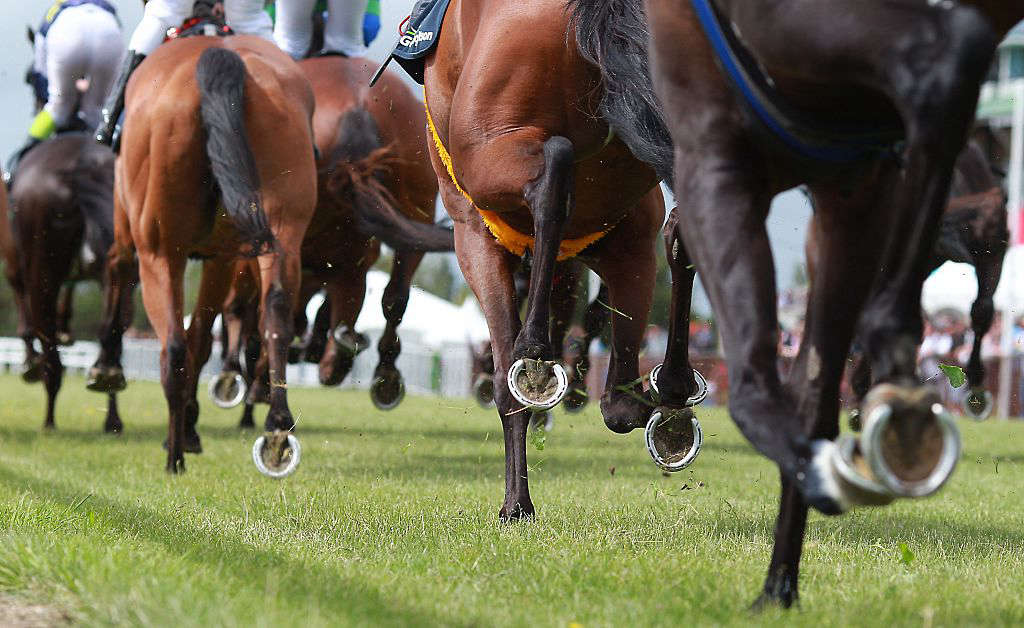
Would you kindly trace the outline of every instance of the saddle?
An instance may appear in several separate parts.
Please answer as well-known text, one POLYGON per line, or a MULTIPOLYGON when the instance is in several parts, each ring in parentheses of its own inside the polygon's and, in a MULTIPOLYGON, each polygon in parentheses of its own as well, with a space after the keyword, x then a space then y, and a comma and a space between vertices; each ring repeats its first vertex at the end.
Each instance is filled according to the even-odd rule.
POLYGON ((168 30, 165 41, 193 36, 215 36, 222 37, 234 34, 233 30, 225 23, 218 18, 211 16, 191 17, 181 25, 168 30))
POLYGON ((903 136, 903 128, 837 124, 792 107, 787 103, 754 55, 742 42, 732 26, 725 22, 711 0, 691 0, 692 6, 715 55, 718 64, 742 103, 763 134, 789 154, 804 161, 817 163, 846 164, 874 157, 899 154, 903 136))
POLYGON ((406 71, 413 80, 422 85, 424 81, 425 58, 433 49, 436 44, 450 0, 417 0, 410 15, 400 26, 400 35, 391 52, 371 79, 370 85, 374 85, 393 58, 406 71))

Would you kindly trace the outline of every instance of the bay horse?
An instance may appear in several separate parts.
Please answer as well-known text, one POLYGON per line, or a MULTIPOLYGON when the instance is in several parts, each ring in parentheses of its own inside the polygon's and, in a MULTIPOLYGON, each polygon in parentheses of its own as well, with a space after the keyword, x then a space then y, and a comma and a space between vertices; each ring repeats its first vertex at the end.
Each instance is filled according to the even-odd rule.
MULTIPOLYGON (((954 421, 915 376, 916 349, 921 337, 920 294, 948 195, 953 165, 966 140, 980 90, 1000 38, 1024 16, 1024 4, 989 1, 939 2, 851 2, 828 0, 613 0, 579 0, 578 40, 607 55, 607 44, 625 35, 643 46, 646 31, 617 17, 623 14, 648 18, 652 76, 673 140, 676 196, 680 204, 679 233, 707 287, 723 338, 729 374, 731 416, 756 449, 779 465, 782 489, 773 554, 758 605, 790 606, 797 600, 799 562, 809 506, 832 516, 859 504, 876 504, 934 493, 952 473, 960 450, 954 421), (786 382, 777 371, 777 326, 774 268, 764 221, 774 194, 802 183, 808 185, 816 205, 815 235, 820 244, 817 269, 808 304, 805 339, 786 382), (861 338, 876 381, 863 406, 864 428, 859 438, 838 439, 839 383, 854 332, 861 338)), ((662 380, 685 379, 665 368, 662 380)))
MULTIPOLYGON (((113 196, 114 156, 110 149, 96 144, 86 133, 66 133, 54 137, 32 148, 22 158, 11 191, 11 230, 17 266, 14 272, 12 285, 21 309, 19 326, 26 345, 26 370, 23 375, 28 382, 41 377, 47 392, 47 406, 44 427, 53 429, 56 398, 64 378, 58 347, 69 342, 68 321, 71 311, 71 296, 75 283, 89 278, 102 281, 107 252, 113 240, 113 196), (40 341, 41 353, 35 354, 33 339, 40 341)), ((120 432, 123 427, 117 408, 115 390, 109 390, 104 432, 120 432)))
MULTIPOLYGON (((608 287, 612 319, 612 355, 601 409, 607 427, 621 434, 647 425, 648 447, 655 456, 667 442, 676 445, 661 464, 686 466, 699 452, 699 426, 691 412, 667 426, 652 395, 643 389, 638 367, 638 354, 653 294, 657 235, 666 215, 658 180, 670 175, 670 166, 657 172, 645 161, 658 161, 643 150, 660 146, 635 130, 658 116, 650 88, 635 99, 628 121, 600 114, 599 103, 608 86, 602 86, 600 68, 580 54, 563 0, 533 0, 512 4, 495 0, 451 0, 434 51, 425 58, 424 78, 428 123, 435 149, 430 152, 446 208, 454 221, 456 253, 463 273, 483 309, 490 332, 495 373, 494 400, 504 430, 506 494, 498 515, 502 521, 534 516, 527 478, 526 437, 531 412, 543 412, 561 401, 568 387, 568 377, 554 359, 550 328, 553 275, 559 262, 576 257, 595 271, 608 287), (530 255, 531 272, 525 318, 521 323, 514 283, 514 271, 522 256, 530 255)), ((680 293, 692 290, 693 273, 683 261, 684 277, 674 275, 680 293)), ((698 387, 685 356, 680 366, 688 371, 691 394, 698 387)))
MULTIPOLYGON (((311 123, 314 104, 309 82, 291 59, 269 42, 250 36, 211 37, 199 36, 168 40, 137 68, 126 91, 126 113, 115 177, 115 242, 108 267, 122 288, 130 292, 132 259, 136 255, 145 308, 161 343, 161 380, 169 410, 166 470, 172 474, 184 471, 184 451, 200 452, 196 390, 199 370, 208 358, 212 343, 210 328, 230 289, 237 257, 253 257, 259 272, 260 332, 267 345, 270 409, 265 422, 266 433, 255 444, 252 458, 260 470, 277 478, 293 471, 299 459, 298 442, 291 433, 296 424, 287 402, 285 368, 301 274, 300 247, 316 201, 316 179, 311 123), (183 325, 184 306, 183 275, 189 256, 204 259, 198 299, 187 332, 183 325)), ((108 298, 108 322, 116 327, 125 298, 108 298)), ((95 368, 101 374, 116 366, 110 356, 102 356, 95 368)))
MULTIPOLYGON (((325 56, 301 60, 298 64, 310 82, 316 103, 312 129, 320 157, 317 163, 318 197, 316 209, 302 244, 303 281, 295 331, 300 334, 305 330, 304 307, 314 293, 324 288, 329 324, 311 332, 321 336, 307 341, 313 344, 327 340, 319 360, 319 379, 324 386, 336 386, 344 380, 367 340, 354 329, 366 292, 366 275, 378 258, 382 241, 394 250, 390 280, 381 299, 386 326, 377 346, 379 359, 370 388, 371 399, 378 409, 389 410, 399 405, 405 394, 405 384, 395 363, 402 349, 397 330, 406 311, 412 278, 426 252, 453 251, 452 231, 433 224, 438 183, 425 152, 429 150, 423 131, 427 127, 422 105, 395 73, 386 73, 373 90, 367 86, 374 67, 368 59, 325 56)), ((225 308, 231 358, 212 390, 234 391, 239 373, 237 356, 246 340, 231 335, 247 329, 235 316, 245 317, 237 302, 246 299, 245 289, 238 289, 225 308)), ((251 403, 262 398, 262 387, 255 388, 240 425, 247 426, 251 403)))
MULTIPOLYGON (((972 140, 956 160, 951 187, 951 197, 942 216, 939 234, 931 255, 929 271, 933 271, 948 261, 972 264, 976 270, 978 292, 971 309, 971 325, 974 335, 971 354, 965 371, 970 390, 963 404, 964 411, 973 418, 985 419, 991 411, 993 402, 991 393, 984 388, 985 370, 981 355, 983 340, 993 322, 995 311, 993 299, 1002 271, 1003 263, 1010 236, 1007 227, 1007 196, 988 158, 980 145, 972 140)), ((859 403, 867 393, 871 383, 869 360, 857 355, 850 377, 855 406, 850 412, 851 427, 860 429, 859 403)), ((817 240, 811 236, 807 243, 807 256, 813 282, 813 261, 817 256, 817 240)), ((815 234, 817 230, 813 229, 808 233, 815 234)))

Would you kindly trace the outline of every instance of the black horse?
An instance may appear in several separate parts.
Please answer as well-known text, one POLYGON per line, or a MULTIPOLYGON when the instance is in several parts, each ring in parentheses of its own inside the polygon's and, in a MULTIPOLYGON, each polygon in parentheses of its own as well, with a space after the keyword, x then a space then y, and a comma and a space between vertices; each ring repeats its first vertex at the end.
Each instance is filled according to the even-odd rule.
MULTIPOLYGON (((797 598, 799 563, 809 507, 833 516, 859 504, 877 504, 934 493, 950 475, 959 456, 959 436, 936 395, 916 379, 916 353, 921 334, 920 296, 948 198, 954 163, 967 140, 980 90, 1001 37, 1024 16, 1024 4, 1007 2, 790 0, 576 0, 577 40, 587 55, 600 60, 606 87, 602 111, 633 151, 661 161, 658 170, 672 169, 679 207, 678 253, 691 256, 709 294, 723 338, 730 383, 730 412, 743 434, 780 468, 782 490, 774 550, 759 604, 791 605, 797 598), (818 207, 813 227, 821 247, 808 305, 805 340, 785 382, 777 371, 777 322, 774 265, 764 222, 775 194, 806 183, 818 207), (877 384, 865 400, 862 436, 839 439, 839 385, 854 333, 862 340, 877 384), (648 31, 650 35, 650 86, 646 56, 648 31)), ((685 407, 689 374, 671 367, 668 359, 660 375, 661 401, 669 412, 685 407)))
MULTIPOLYGON (((11 191, 11 229, 18 262, 16 292, 20 288, 27 348, 31 348, 31 337, 39 340, 42 350, 37 358, 29 350, 29 373, 37 370, 49 394, 44 427, 53 428, 55 399, 62 383, 63 370, 58 351, 62 339, 61 310, 70 315, 70 296, 74 283, 87 279, 101 280, 108 250, 113 242, 113 191, 114 155, 108 148, 98 145, 85 133, 70 133, 57 136, 34 147, 22 157, 11 191)), ((110 393, 104 431, 120 433, 122 426, 113 389, 110 393)))

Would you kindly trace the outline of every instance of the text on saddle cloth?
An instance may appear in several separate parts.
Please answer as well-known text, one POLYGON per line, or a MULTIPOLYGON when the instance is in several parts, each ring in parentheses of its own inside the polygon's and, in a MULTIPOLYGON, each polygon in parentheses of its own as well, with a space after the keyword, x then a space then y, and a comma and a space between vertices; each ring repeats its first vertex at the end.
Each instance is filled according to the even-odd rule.
MULTIPOLYGON (((517 231, 502 220, 498 213, 481 209, 461 186, 456 178, 451 157, 437 132, 424 93, 424 102, 428 126, 437 152, 454 186, 473 206, 480 215, 490 232, 500 244, 510 252, 521 257, 527 249, 533 250, 535 243, 534 237, 517 231)), ((607 229, 578 238, 561 240, 556 260, 561 261, 574 257, 606 235, 616 224, 611 224, 607 229)))
POLYGON ((450 0, 417 0, 409 17, 402 24, 399 38, 390 54, 372 78, 370 84, 373 85, 391 60, 396 60, 414 81, 422 85, 424 81, 425 58, 433 49, 436 44, 450 0))

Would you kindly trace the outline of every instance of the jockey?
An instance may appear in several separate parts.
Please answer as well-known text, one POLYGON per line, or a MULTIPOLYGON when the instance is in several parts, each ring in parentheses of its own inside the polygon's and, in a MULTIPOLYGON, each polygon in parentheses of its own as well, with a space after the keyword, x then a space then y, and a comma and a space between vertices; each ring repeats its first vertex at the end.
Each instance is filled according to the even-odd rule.
MULTIPOLYGON (((125 88, 131 74, 147 55, 152 53, 163 41, 170 28, 179 26, 192 15, 197 4, 208 8, 214 4, 213 0, 150 0, 145 5, 143 18, 133 33, 128 46, 129 50, 120 74, 104 106, 102 123, 96 131, 96 141, 107 145, 111 144, 116 125, 124 107, 125 88)), ((223 0, 227 25, 236 33, 260 36, 273 41, 271 18, 263 11, 263 0, 223 0)))
POLYGON ((81 125, 85 128, 94 128, 101 118, 101 105, 115 77, 115 73, 125 51, 116 10, 107 0, 57 0, 47 12, 41 25, 32 37, 34 49, 34 62, 27 78, 35 90, 37 103, 42 105, 29 128, 29 139, 12 160, 12 165, 31 147, 48 138, 55 132, 81 125), (88 87, 81 94, 76 83, 81 80, 87 81, 88 87))
POLYGON ((363 56, 370 42, 375 38, 380 25, 380 0, 327 0, 328 11, 324 31, 323 51, 310 51, 313 33, 313 24, 311 17, 317 0, 276 0, 275 12, 274 39, 279 47, 295 59, 300 59, 308 54, 339 54, 349 57, 363 56))

